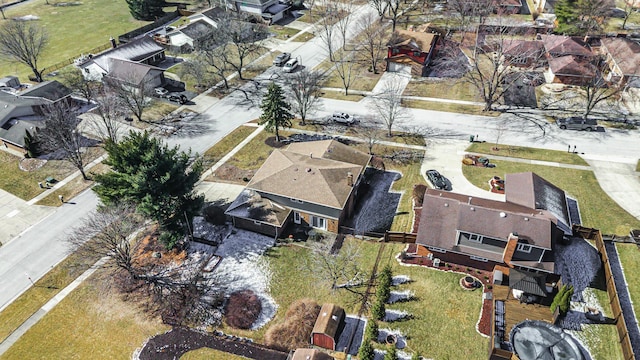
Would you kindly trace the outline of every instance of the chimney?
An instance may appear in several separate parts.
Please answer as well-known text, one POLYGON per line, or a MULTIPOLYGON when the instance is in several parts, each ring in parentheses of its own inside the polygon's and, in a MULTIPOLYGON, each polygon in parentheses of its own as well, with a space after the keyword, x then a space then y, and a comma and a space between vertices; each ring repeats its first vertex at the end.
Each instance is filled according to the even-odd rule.
POLYGON ((110 41, 112 48, 116 48, 117 46, 116 40, 111 36, 110 39, 110 41))
POLYGON ((350 172, 348 172, 347 175, 347 185, 349 186, 353 186, 353 174, 350 172))

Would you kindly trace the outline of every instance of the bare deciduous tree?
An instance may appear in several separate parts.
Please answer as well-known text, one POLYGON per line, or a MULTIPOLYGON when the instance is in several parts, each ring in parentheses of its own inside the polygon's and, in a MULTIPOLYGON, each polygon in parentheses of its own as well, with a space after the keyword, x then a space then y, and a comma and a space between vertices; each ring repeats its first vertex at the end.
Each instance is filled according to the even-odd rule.
POLYGON ((397 77, 386 80, 381 92, 373 95, 373 100, 372 102, 377 116, 385 126, 388 138, 392 136, 392 130, 393 126, 409 118, 410 114, 406 108, 402 106, 402 93, 404 89, 403 85, 397 77))
POLYGON ((356 64, 356 62, 350 59, 344 59, 344 58, 335 62, 334 68, 337 74, 341 80, 345 91, 345 95, 348 95, 348 91, 353 79, 354 73, 354 67, 356 64))
POLYGON ((381 141, 381 131, 382 124, 375 116, 369 115, 365 115, 358 125, 356 129, 357 136, 364 141, 367 146, 369 155, 374 155, 373 149, 375 145, 381 141))
POLYGON ((369 5, 375 9, 380 20, 381 22, 384 18, 384 16, 387 10, 388 4, 388 0, 369 0, 369 5))
POLYGON ((125 107, 121 100, 116 94, 103 90, 95 97, 94 102, 98 105, 95 111, 98 116, 98 120, 91 123, 92 130, 104 141, 109 140, 115 143, 118 142, 119 135, 121 128, 121 123, 118 121, 125 116, 125 107))
POLYGON ((267 28, 261 24, 253 24, 246 21, 241 21, 244 19, 231 19, 223 22, 218 26, 216 35, 227 40, 228 45, 225 51, 221 53, 225 61, 238 75, 239 79, 244 80, 242 73, 244 67, 249 57, 254 55, 259 52, 262 45, 262 41, 268 37, 269 33, 267 28))
POLYGON ((301 125, 304 125, 308 115, 316 110, 319 106, 319 95, 322 81, 324 80, 323 74, 317 71, 305 69, 297 72, 286 78, 285 85, 295 113, 301 117, 301 125))
POLYGON ((82 70, 75 67, 71 67, 71 68, 62 72, 61 77, 62 82, 68 87, 75 92, 87 100, 88 103, 92 101, 95 93, 100 91, 101 84, 97 81, 91 80, 86 79, 83 75, 82 70))
POLYGON ((154 87, 150 81, 146 79, 144 79, 137 84, 128 83, 126 79, 134 77, 124 76, 125 79, 119 79, 108 77, 103 78, 103 81, 107 87, 107 90, 112 92, 118 96, 122 104, 136 117, 138 121, 143 121, 142 116, 145 110, 153 104, 151 98, 154 87))
POLYGON ((330 61, 334 63, 335 59, 334 54, 338 46, 336 43, 337 39, 340 34, 334 24, 339 21, 339 12, 331 2, 327 0, 323 0, 322 3, 324 12, 321 16, 319 37, 321 40, 324 48, 327 52, 330 61))
POLYGON ((342 247, 337 253, 331 253, 331 244, 321 243, 314 243, 312 251, 313 253, 310 260, 309 269, 313 269, 312 272, 318 276, 320 280, 328 282, 332 290, 345 289, 352 291, 356 287, 365 283, 366 275, 359 265, 361 257, 358 247, 350 242, 342 247))
POLYGON ((446 3, 449 8, 458 14, 460 18, 460 25, 463 29, 468 27, 473 22, 480 24, 484 22, 485 18, 489 16, 493 12, 494 6, 494 1, 490 0, 450 0, 446 3))
POLYGON ((625 86, 618 83, 610 83, 604 80, 598 73, 595 77, 581 88, 581 101, 583 105, 583 111, 582 116, 585 120, 589 117, 598 104, 618 98, 625 89, 625 86))
POLYGON ((363 58, 362 60, 370 63, 371 69, 377 75, 379 62, 383 59, 386 47, 386 39, 385 26, 378 22, 374 21, 375 14, 370 13, 362 17, 357 22, 357 29, 360 33, 363 39, 360 45, 362 50, 361 54, 363 58))
POLYGON ((46 30, 35 23, 26 21, 11 21, 5 23, 0 29, 0 57, 10 61, 21 63, 28 66, 32 71, 37 82, 42 82, 42 69, 38 69, 38 62, 42 53, 48 42, 48 36, 46 30))
POLYGON ((460 44, 450 41, 445 42, 441 55, 433 64, 445 73, 450 70, 454 72, 466 68, 462 80, 476 88, 484 103, 484 111, 490 111, 496 103, 500 101, 505 93, 516 83, 524 77, 527 68, 534 68, 539 64, 539 60, 542 55, 535 47, 513 46, 516 40, 506 34, 506 30, 498 28, 494 33, 484 34, 484 43, 477 43, 470 57, 461 56, 460 44), (514 65, 519 65, 517 70, 514 65))
POLYGON ((84 220, 80 227, 76 228, 68 239, 70 250, 79 253, 81 257, 94 258, 98 256, 103 259, 97 265, 111 271, 108 281, 115 283, 119 290, 131 294, 136 293, 143 298, 147 309, 162 316, 165 322, 174 325, 185 325, 189 324, 208 325, 217 318, 215 314, 225 288, 221 279, 214 276, 205 276, 201 269, 211 260, 211 255, 204 254, 200 257, 187 257, 167 263, 157 259, 144 247, 149 245, 137 233, 144 225, 145 220, 130 206, 122 205, 113 207, 104 206, 84 220))
POLYGON ((624 19, 622 24, 621 25, 621 29, 625 30, 626 29, 626 25, 629 18, 632 14, 638 10, 638 9, 635 5, 635 1, 631 0, 631 2, 625 0, 624 3, 625 5, 623 9, 624 11, 624 19))
POLYGON ((84 137, 77 128, 79 121, 77 115, 77 110, 72 106, 62 101, 46 106, 43 110, 44 120, 44 128, 38 131, 38 137, 42 149, 48 152, 60 151, 63 157, 77 168, 80 172, 85 180, 89 179, 84 170, 86 163, 84 148, 89 144, 88 139, 84 137))
POLYGON ((227 73, 231 71, 229 64, 226 60, 225 55, 227 52, 228 43, 216 37, 213 32, 198 43, 195 57, 185 62, 184 67, 184 71, 194 78, 197 77, 199 82, 211 86, 218 81, 223 81, 226 90, 230 88, 227 79, 227 73))
POLYGON ((353 0, 347 0, 342 2, 338 3, 340 15, 338 20, 335 25, 339 32, 342 42, 342 46, 343 50, 346 50, 347 40, 347 33, 351 23, 351 14, 353 10, 354 6, 353 0))

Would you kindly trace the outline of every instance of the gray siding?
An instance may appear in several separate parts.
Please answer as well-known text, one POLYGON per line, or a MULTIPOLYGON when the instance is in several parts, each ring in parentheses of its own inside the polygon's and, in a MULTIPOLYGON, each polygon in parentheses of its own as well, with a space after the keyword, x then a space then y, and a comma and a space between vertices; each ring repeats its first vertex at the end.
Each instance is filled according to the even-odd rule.
POLYGON ((544 249, 533 247, 530 253, 528 253, 516 250, 512 258, 513 260, 528 261, 539 261, 544 249))
POLYGON ((262 197, 269 199, 281 205, 304 212, 321 215, 328 217, 337 219, 340 218, 341 210, 328 207, 312 203, 305 202, 301 203, 295 202, 290 199, 291 198, 271 194, 267 193, 263 193, 258 191, 262 197))

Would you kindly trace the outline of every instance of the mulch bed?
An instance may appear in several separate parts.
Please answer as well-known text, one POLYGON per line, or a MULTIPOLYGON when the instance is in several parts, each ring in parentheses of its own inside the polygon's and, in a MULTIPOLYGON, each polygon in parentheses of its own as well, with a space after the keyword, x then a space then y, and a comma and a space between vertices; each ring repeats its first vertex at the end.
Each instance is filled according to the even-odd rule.
POLYGON ((205 347, 241 356, 252 359, 265 360, 283 360, 287 359, 287 353, 271 349, 261 345, 231 337, 212 335, 186 328, 175 328, 166 333, 154 336, 148 340, 141 350, 137 358, 141 360, 169 360, 178 359, 187 352, 205 347))
POLYGON ((34 158, 25 158, 19 161, 19 168, 24 171, 31 172, 29 171, 34 171, 40 168, 46 164, 47 160, 40 159, 34 158))
POLYGON ((251 179, 256 171, 254 170, 244 170, 232 165, 223 164, 210 176, 211 180, 235 183, 245 185, 247 182, 243 179, 251 179))

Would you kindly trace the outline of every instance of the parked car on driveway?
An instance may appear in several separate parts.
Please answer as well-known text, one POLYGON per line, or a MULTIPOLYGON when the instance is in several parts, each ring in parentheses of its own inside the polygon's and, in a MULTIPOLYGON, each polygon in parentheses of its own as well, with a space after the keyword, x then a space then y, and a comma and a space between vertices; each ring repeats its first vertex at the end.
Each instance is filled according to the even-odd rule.
POLYGON ((294 58, 295 59, 291 59, 286 62, 283 67, 283 72, 287 73, 291 73, 292 72, 297 68, 299 64, 298 60, 294 58))
POLYGON ((168 90, 167 90, 164 88, 160 87, 156 87, 155 89, 154 87, 154 92, 155 96, 160 97, 160 98, 164 97, 168 94, 168 90))
POLYGON ((285 52, 280 54, 273 60, 273 65, 280 67, 284 65, 286 62, 290 60, 292 54, 285 52))
POLYGON ((188 98, 183 94, 176 93, 172 93, 166 96, 169 101, 176 102, 177 102, 181 104, 186 104, 184 103, 188 102, 188 98))
POLYGON ((331 121, 348 125, 350 125, 358 123, 360 121, 353 115, 352 115, 345 113, 339 112, 335 112, 330 116, 328 120, 331 121))
POLYGON ((428 170, 426 173, 427 177, 431 183, 434 188, 441 190, 451 191, 452 187, 451 182, 437 171, 432 169, 433 170, 428 170))
POLYGON ((592 119, 584 119, 580 117, 568 117, 570 118, 560 119, 556 120, 556 124, 558 125, 560 129, 581 130, 585 130, 589 132, 597 129, 597 124, 596 120, 592 119))

